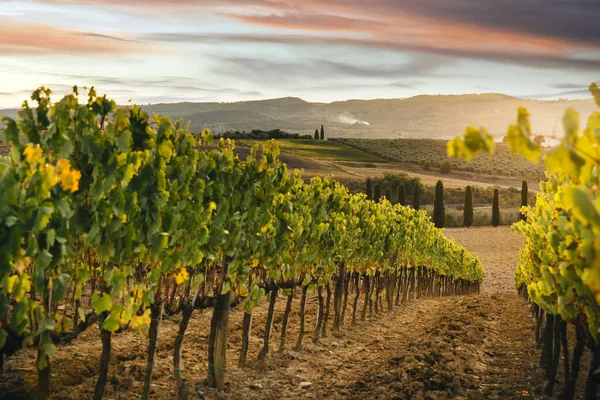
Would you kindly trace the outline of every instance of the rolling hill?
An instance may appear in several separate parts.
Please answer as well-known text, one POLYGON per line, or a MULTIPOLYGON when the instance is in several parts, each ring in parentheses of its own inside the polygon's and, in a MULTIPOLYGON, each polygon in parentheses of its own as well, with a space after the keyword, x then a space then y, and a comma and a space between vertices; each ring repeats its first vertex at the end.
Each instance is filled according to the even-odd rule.
MULTIPOLYGON (((311 134, 323 123, 328 137, 364 138, 433 138, 446 139, 462 133, 467 125, 484 126, 491 132, 502 137, 509 123, 514 122, 518 106, 526 106, 532 115, 532 125, 535 132, 550 137, 554 134, 560 136, 562 132, 561 119, 565 109, 572 107, 579 111, 584 118, 595 108, 592 100, 568 100, 548 101, 521 99, 499 94, 469 94, 465 95, 424 95, 403 99, 353 100, 328 103, 313 103, 292 97, 268 100, 225 103, 178 103, 149 105, 142 107, 150 113, 160 113, 177 119, 181 118, 191 123, 191 130, 198 131, 207 128, 217 133, 229 130, 250 131, 254 129, 270 130, 278 128, 284 131, 311 134)), ((17 110, 0 110, 0 115, 15 116, 17 110)))

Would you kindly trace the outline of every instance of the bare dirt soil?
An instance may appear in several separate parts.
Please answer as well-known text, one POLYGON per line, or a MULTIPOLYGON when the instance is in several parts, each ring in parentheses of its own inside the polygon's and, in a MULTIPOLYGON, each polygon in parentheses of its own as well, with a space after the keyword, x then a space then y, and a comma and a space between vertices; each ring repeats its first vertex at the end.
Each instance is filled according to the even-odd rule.
MULTIPOLYGON (((517 251, 523 241, 507 228, 448 229, 447 234, 479 255, 485 265, 487 276, 480 295, 414 299, 391 311, 384 311, 354 326, 350 325, 352 294, 350 295, 345 324, 339 334, 328 330, 328 336, 314 345, 311 340, 315 324, 316 298, 311 296, 307 304, 307 332, 302 350, 292 351, 298 332, 299 301, 295 300, 284 353, 277 352, 285 299, 282 295, 277 303, 270 352, 264 363, 255 361, 262 344, 267 304, 261 304, 255 312, 247 366, 239 369, 237 362, 241 341, 243 311, 239 308, 231 311, 227 357, 226 389, 219 394, 203 385, 207 369, 207 348, 210 314, 195 312, 185 339, 182 364, 184 375, 193 398, 222 399, 373 399, 503 399, 542 398, 543 383, 542 372, 538 366, 539 354, 535 347, 532 322, 527 303, 515 293, 512 274, 517 261, 517 251)), ((52 361, 52 399, 78 399, 91 398, 97 374, 101 347, 98 329, 94 327, 85 332, 72 344, 58 347, 52 361)), ((113 350, 105 399, 140 399, 146 361, 146 339, 138 334, 126 332, 113 336, 113 350)), ((157 399, 176 399, 177 391, 172 371, 173 348, 178 319, 162 321, 150 397, 157 399)), ((35 353, 26 349, 6 361, 6 369, 0 380, 0 399, 29 398, 29 391, 36 383, 35 353)))

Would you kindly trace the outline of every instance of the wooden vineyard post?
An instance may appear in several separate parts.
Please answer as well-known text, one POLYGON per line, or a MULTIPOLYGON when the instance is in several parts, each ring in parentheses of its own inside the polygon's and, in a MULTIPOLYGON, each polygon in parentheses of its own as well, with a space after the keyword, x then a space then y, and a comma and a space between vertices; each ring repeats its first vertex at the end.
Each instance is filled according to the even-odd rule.
POLYGON ((248 349, 249 345, 249 340, 252 324, 252 311, 244 313, 243 321, 242 342, 238 364, 241 367, 245 366, 246 362, 248 349))
MULTIPOLYGON (((211 327, 208 350, 208 375, 207 380, 208 386, 222 390, 224 385, 226 366, 227 331, 231 299, 231 289, 222 295, 222 284, 217 294, 211 321, 211 327)), ((224 261, 223 270, 223 282, 227 274, 228 264, 224 261)))
POLYGON ((298 337, 297 342, 294 348, 295 350, 299 350, 301 348, 304 335, 305 327, 305 312, 307 293, 308 289, 308 285, 302 288, 302 293, 301 298, 299 318, 300 320, 299 336, 298 337))
POLYGON ((275 285, 271 290, 269 306, 265 327, 263 342, 263 346, 258 356, 258 360, 264 360, 269 350, 269 344, 270 336, 273 324, 273 320, 275 304, 277 299, 278 291, 278 287, 274 284, 275 285))
POLYGON ((344 286, 346 279, 345 268, 346 268, 344 263, 341 263, 338 276, 335 282, 334 301, 334 330, 337 331, 340 329, 341 321, 341 310, 343 298, 343 294, 344 286))

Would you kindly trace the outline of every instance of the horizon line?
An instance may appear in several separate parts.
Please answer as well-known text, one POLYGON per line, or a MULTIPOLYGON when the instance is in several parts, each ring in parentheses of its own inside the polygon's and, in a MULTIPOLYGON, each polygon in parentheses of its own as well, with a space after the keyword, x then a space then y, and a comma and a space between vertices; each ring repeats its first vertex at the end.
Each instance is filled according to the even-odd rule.
MULTIPOLYGON (((429 94, 425 93, 407 97, 392 97, 370 98, 349 98, 341 100, 335 100, 327 102, 306 100, 300 97, 294 96, 289 96, 269 98, 231 101, 192 101, 183 99, 179 101, 167 102, 146 103, 138 102, 127 102, 131 104, 121 104, 117 103, 118 106, 139 105, 151 106, 185 104, 230 104, 243 103, 262 102, 279 100, 294 99, 311 104, 319 104, 328 105, 338 103, 353 101, 375 101, 408 100, 420 97, 448 97, 497 95, 519 100, 526 100, 548 102, 573 101, 582 101, 593 100, 592 96, 580 98, 561 97, 550 99, 547 97, 554 97, 553 95, 545 96, 522 96, 510 95, 498 92, 473 92, 471 93, 465 93, 429 94)), ((23 106, 8 106, 0 105, 0 110, 20 110, 23 106)), ((30 96, 23 101, 31 101, 30 96)), ((61 97, 66 95, 71 93, 64 93, 61 97)))

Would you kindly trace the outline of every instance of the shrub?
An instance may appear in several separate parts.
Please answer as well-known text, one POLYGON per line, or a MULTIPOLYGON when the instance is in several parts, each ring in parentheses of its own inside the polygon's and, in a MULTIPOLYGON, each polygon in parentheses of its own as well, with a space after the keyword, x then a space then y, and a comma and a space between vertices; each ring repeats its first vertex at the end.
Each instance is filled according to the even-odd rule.
POLYGON ((452 169, 452 165, 450 161, 449 160, 445 160, 441 163, 440 168, 440 173, 444 174, 448 174, 450 173, 452 169))

